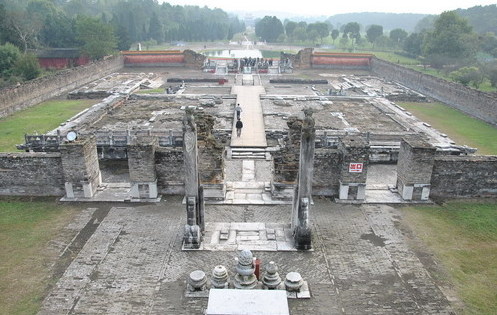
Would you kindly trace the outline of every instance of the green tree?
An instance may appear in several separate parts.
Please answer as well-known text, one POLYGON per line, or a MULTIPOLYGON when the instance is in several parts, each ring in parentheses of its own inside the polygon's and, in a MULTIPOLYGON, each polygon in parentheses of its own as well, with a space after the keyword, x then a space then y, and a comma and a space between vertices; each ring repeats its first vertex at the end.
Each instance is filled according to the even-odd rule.
POLYGON ((331 36, 333 40, 333 43, 335 43, 335 41, 339 36, 339 30, 337 29, 333 29, 331 32, 331 36))
POLYGON ((285 23, 285 32, 288 37, 292 37, 293 35, 294 30, 297 28, 298 24, 297 22, 289 21, 285 23))
POLYGON ((490 32, 487 32, 487 33, 480 37, 479 39, 480 45, 480 49, 485 52, 494 56, 495 57, 497 57, 497 38, 494 33, 490 32))
POLYGON ((296 40, 301 41, 305 41, 307 38, 307 28, 304 26, 298 25, 296 29, 293 32, 293 38, 296 40))
POLYGON ((42 72, 41 68, 39 64, 38 59, 34 54, 28 53, 24 54, 18 59, 14 68, 15 73, 21 77, 25 80, 31 80, 37 78, 42 72))
POLYGON ((266 16, 257 22, 255 26, 255 32, 258 37, 265 41, 270 42, 275 42, 280 35, 284 33, 283 23, 275 16, 266 16))
POLYGON ((495 63, 491 66, 486 68, 486 75, 487 77, 490 81, 492 87, 497 88, 497 63, 495 63))
POLYGON ((443 12, 436 20, 433 31, 427 33, 426 38, 425 36, 423 51, 426 56, 433 55, 438 55, 446 57, 449 59, 459 59, 473 57, 476 52, 475 47, 477 47, 476 42, 476 34, 473 33, 472 28, 465 19, 456 14, 454 11, 443 12))
POLYGON ((19 48, 12 44, 8 43, 0 46, 0 76, 7 78, 13 74, 14 68, 15 65, 21 56, 21 52, 20 52, 19 48))
POLYGON ((391 30, 389 34, 389 37, 392 41, 394 43, 398 46, 401 46, 407 38, 408 37, 408 33, 404 30, 400 28, 396 28, 396 29, 391 30))
POLYGON ((349 38, 354 38, 356 39, 360 37, 360 24, 356 22, 348 22, 344 27, 342 33, 345 37, 344 38, 348 37, 349 38))
POLYGON ((36 41, 38 33, 39 33, 43 23, 39 15, 31 15, 26 11, 12 11, 8 13, 6 22, 9 29, 13 34, 16 37, 17 41, 21 46, 25 53, 30 46, 35 46, 36 41))
POLYGON ((374 24, 369 27, 366 32, 368 41, 372 43, 374 48, 374 43, 376 40, 378 38, 383 35, 383 26, 374 24))
POLYGON ((420 33, 411 33, 406 39, 403 46, 404 51, 406 52, 410 55, 414 57, 419 57, 422 53, 422 47, 424 35, 420 33))
POLYGON ((150 20, 149 33, 149 38, 156 40, 158 43, 162 43, 164 40, 164 36, 163 27, 156 13, 154 12, 150 20))
POLYGON ((317 33, 317 38, 318 36, 321 40, 322 43, 323 41, 323 39, 329 36, 330 33, 328 24, 323 22, 315 22, 317 23, 312 23, 307 26, 307 31, 309 34, 314 31, 317 33))
POLYGON ((450 73, 449 75, 453 80, 461 83, 462 84, 467 86, 470 82, 476 88, 478 88, 481 83, 483 82, 484 78, 484 76, 481 70, 477 67, 464 67, 450 73))
POLYGON ((117 41, 114 35, 112 25, 104 24, 97 18, 79 16, 76 22, 76 27, 77 39, 83 43, 82 51, 92 59, 99 59, 114 52, 117 47, 117 41))

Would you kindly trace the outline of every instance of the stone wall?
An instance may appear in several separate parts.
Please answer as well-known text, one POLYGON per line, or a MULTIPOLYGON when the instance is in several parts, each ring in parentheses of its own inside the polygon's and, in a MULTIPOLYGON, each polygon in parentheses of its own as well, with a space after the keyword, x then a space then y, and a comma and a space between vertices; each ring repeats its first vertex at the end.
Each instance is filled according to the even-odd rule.
POLYGON ((101 175, 100 171, 96 144, 96 140, 94 136, 80 138, 73 142, 62 143, 59 148, 62 160, 62 168, 65 180, 66 197, 70 198, 79 197, 83 197, 88 198, 92 197, 101 181, 101 175))
POLYGON ((230 143, 223 137, 219 138, 213 135, 213 128, 215 121, 215 117, 201 112, 195 113, 195 121, 197 126, 198 148, 198 167, 200 183, 203 184, 216 184, 222 182, 224 177, 223 172, 224 165, 223 162, 224 147, 230 143))
POLYGON ((132 144, 128 145, 127 151, 128 155, 128 165, 131 182, 152 182, 156 180, 156 165, 155 150, 157 143, 157 138, 147 137, 140 137, 136 139, 135 138, 132 144))
POLYGON ((61 155, 58 153, 45 154, 47 153, 0 153, 0 195, 41 196, 64 196, 64 177, 62 167, 61 155))
POLYGON ((342 155, 340 151, 336 149, 322 148, 318 148, 315 150, 314 165, 314 171, 312 193, 315 195, 334 196, 338 195, 339 190, 340 170, 342 162, 342 155))
POLYGON ((375 58, 372 59, 372 73, 400 83, 410 88, 442 102, 475 117, 492 124, 497 125, 497 97, 489 93, 481 92, 457 83, 450 82, 392 63, 375 58))
POLYGON ((175 148, 157 147, 155 153, 155 163, 158 189, 160 193, 167 194, 184 194, 184 164, 182 148, 175 148))
POLYGON ((58 72, 54 75, 41 78, 30 81, 15 87, 11 87, 0 90, 0 117, 6 116, 12 113, 32 106, 40 103, 53 97, 69 92, 77 87, 98 79, 122 68, 123 66, 123 60, 121 56, 117 56, 86 65, 58 72))
POLYGON ((440 156, 435 158, 431 183, 431 197, 453 198, 458 197, 470 198, 479 197, 497 197, 497 156, 440 156))

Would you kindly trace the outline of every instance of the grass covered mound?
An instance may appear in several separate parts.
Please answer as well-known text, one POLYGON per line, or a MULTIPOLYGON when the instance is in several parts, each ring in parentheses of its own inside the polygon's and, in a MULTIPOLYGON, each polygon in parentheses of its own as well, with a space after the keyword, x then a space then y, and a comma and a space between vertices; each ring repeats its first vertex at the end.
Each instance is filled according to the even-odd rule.
POLYGON ((51 100, 22 111, 17 112, 11 115, 0 119, 0 152, 13 152, 18 151, 14 145, 24 143, 24 134, 43 134, 56 128, 63 122, 85 109, 96 103, 96 100, 51 100))

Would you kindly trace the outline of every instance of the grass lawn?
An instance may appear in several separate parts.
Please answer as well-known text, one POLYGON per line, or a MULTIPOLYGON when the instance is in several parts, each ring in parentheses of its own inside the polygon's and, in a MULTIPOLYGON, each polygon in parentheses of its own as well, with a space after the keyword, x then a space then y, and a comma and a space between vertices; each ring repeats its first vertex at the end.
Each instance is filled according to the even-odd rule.
POLYGON ((165 93, 165 89, 163 88, 158 88, 156 89, 147 89, 139 90, 134 93, 138 94, 163 94, 165 93))
POLYGON ((497 201, 478 201, 474 202, 468 201, 452 201, 440 206, 414 206, 401 209, 410 227, 423 241, 436 256, 438 261, 448 273, 455 290, 464 303, 463 314, 497 314, 497 201))
POLYGON ((489 155, 497 155, 497 129, 489 124, 469 116, 459 111, 440 103, 401 103, 398 104, 407 109, 420 119, 430 124, 435 128, 446 134, 458 144, 463 145, 479 148, 477 153, 489 155))
POLYGON ((50 199, 28 202, 13 198, 6 199, 2 198, 0 202, 0 309, 2 314, 36 314, 39 308, 47 287, 51 282, 51 272, 48 267, 58 258, 58 254, 47 250, 47 243, 54 238, 58 231, 67 224, 77 211, 71 206, 58 204, 50 199))
POLYGON ((15 113, 9 116, 0 119, 0 152, 14 152, 17 150, 14 145, 24 143, 24 136, 26 133, 31 134, 37 133, 42 134, 54 129, 69 118, 81 111, 89 107, 97 102, 96 100, 50 100, 42 103, 33 107, 15 113))

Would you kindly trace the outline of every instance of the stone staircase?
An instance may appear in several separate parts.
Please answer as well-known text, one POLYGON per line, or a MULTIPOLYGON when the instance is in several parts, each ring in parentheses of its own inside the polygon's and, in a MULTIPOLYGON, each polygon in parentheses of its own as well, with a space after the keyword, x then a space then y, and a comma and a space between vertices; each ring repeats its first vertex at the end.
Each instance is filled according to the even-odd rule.
POLYGON ((232 147, 228 149, 228 158, 233 159, 242 159, 246 160, 261 159, 269 160, 271 159, 271 155, 269 151, 268 152, 266 148, 250 147, 232 147))

